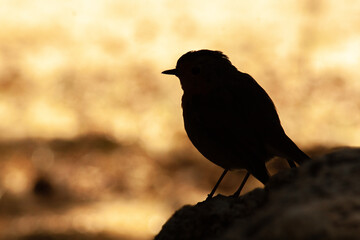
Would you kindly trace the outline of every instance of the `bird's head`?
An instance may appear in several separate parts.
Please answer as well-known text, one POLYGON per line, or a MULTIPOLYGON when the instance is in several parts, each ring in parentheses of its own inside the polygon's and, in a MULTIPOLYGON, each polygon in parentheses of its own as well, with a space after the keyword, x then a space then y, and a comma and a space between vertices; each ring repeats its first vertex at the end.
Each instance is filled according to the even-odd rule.
POLYGON ((219 51, 203 50, 199 50, 197 51, 191 51, 187 53, 180 57, 178 61, 175 69, 168 70, 161 72, 164 74, 168 74, 177 76, 180 80, 184 92, 191 92, 198 93, 210 91, 222 85, 231 75, 236 69, 231 63, 226 55, 219 51))

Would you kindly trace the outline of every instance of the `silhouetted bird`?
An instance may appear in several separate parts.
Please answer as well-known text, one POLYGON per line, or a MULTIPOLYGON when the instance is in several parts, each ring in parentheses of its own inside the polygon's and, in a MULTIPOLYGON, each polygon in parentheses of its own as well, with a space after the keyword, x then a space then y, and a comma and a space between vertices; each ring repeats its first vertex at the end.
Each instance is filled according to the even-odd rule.
POLYGON ((164 74, 176 75, 180 80, 183 91, 182 102, 184 124, 188 137, 201 154, 209 160, 225 169, 208 198, 212 197, 216 189, 228 170, 237 169, 246 169, 248 172, 241 185, 233 196, 238 196, 250 173, 265 185, 270 177, 264 163, 276 155, 287 159, 291 167, 295 167, 294 161, 299 164, 309 159, 284 132, 273 102, 263 88, 249 75, 239 71, 231 63, 226 55, 219 51, 200 50, 198 51, 191 51, 181 56, 177 63, 176 68, 162 72, 164 74))

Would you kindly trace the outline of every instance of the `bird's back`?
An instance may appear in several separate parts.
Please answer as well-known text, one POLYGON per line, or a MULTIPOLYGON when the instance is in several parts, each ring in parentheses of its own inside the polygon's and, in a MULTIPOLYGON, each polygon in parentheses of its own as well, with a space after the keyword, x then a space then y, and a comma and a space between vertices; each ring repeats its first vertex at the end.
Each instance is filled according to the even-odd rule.
POLYGON ((298 148, 294 142, 287 136, 282 126, 274 104, 270 97, 266 92, 250 75, 239 72, 239 79, 244 79, 247 85, 244 89, 246 89, 245 98, 249 100, 249 108, 247 112, 248 120, 254 128, 254 133, 258 138, 262 138, 268 153, 268 155, 283 157, 301 164, 302 163, 310 158, 298 148))
POLYGON ((303 158, 307 157, 286 135, 282 127, 274 105, 272 101, 265 91, 250 75, 238 71, 228 74, 231 79, 210 92, 195 94, 187 94, 185 90, 182 100, 184 122, 186 131, 190 139, 196 148, 208 159, 218 165, 228 169, 239 168, 252 168, 251 164, 259 165, 264 163, 275 155, 289 158, 296 161, 303 158))

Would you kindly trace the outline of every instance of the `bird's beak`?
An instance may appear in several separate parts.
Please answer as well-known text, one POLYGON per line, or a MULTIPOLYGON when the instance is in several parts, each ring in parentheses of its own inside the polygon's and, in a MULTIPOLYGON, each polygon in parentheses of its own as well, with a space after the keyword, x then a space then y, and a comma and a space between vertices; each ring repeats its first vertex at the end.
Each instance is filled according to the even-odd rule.
POLYGON ((175 75, 177 75, 177 70, 176 69, 172 69, 170 70, 166 70, 162 72, 162 74, 175 75))

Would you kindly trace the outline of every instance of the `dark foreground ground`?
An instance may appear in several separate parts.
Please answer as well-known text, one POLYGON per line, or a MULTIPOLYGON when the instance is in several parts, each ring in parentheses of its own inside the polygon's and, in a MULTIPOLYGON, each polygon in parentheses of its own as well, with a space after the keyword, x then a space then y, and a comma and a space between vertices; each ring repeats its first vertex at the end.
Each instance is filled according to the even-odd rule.
POLYGON ((360 238, 360 148, 356 149, 343 149, 305 164, 301 168, 286 170, 272 177, 265 189, 256 189, 236 199, 219 195, 208 201, 200 202, 194 206, 184 206, 173 215, 163 227, 156 240, 187 239, 211 239, 232 240, 239 239, 243 240, 250 239, 315 239, 339 240, 350 239, 355 240, 360 238))

